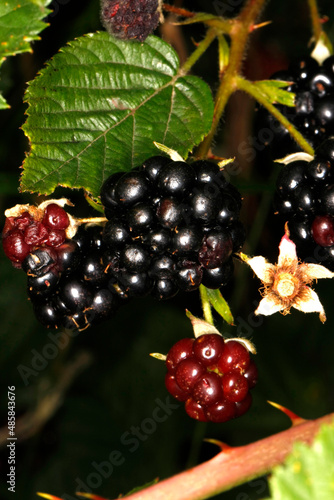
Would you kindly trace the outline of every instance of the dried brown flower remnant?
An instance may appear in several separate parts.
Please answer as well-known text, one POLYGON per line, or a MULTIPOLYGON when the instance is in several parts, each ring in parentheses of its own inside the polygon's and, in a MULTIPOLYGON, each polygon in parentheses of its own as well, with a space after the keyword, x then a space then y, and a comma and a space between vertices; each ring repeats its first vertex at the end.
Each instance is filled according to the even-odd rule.
POLYGON ((290 240, 287 225, 285 233, 281 240, 279 247, 279 254, 278 261, 276 265, 269 263, 263 256, 257 256, 252 258, 242 253, 239 254, 242 260, 250 266, 263 284, 262 299, 254 314, 269 315, 279 312, 285 315, 289 313, 292 307, 306 313, 311 312, 318 312, 321 321, 325 323, 326 319, 325 312, 317 294, 311 287, 313 280, 324 278, 334 278, 334 273, 319 264, 305 263, 299 261, 297 256, 295 244, 290 240))

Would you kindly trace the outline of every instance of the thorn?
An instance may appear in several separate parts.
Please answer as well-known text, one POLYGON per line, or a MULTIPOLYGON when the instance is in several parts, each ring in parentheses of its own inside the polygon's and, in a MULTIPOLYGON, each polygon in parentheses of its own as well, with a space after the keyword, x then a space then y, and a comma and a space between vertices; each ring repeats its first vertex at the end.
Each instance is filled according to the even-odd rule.
POLYGON ((272 23, 272 21, 268 20, 270 21, 266 21, 255 25, 250 26, 250 27, 249 31, 252 32, 257 29, 264 27, 272 23))
POLYGON ((306 422, 306 419, 304 419, 296 414, 290 410, 281 405, 268 400, 267 402, 274 407, 281 411, 289 417, 293 426, 299 425, 300 424, 306 422))
POLYGON ((217 439, 205 438, 204 441, 218 446, 222 452, 231 450, 234 447, 229 446, 229 445, 218 440, 217 439))
POLYGON ((39 496, 48 500, 63 500, 58 497, 55 497, 55 496, 44 493, 38 492, 36 494, 39 496))

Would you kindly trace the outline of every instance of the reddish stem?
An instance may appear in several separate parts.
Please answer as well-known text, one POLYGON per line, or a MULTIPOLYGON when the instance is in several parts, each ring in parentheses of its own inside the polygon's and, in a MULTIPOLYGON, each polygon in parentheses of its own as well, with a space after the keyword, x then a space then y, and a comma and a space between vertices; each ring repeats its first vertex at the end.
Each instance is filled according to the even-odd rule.
POLYGON ((292 449, 293 445, 297 440, 308 444, 312 442, 321 425, 328 424, 334 420, 334 413, 315 420, 306 421, 289 429, 245 446, 228 449, 217 454, 213 459, 140 491, 127 497, 128 500, 203 500, 250 480, 268 473, 274 466, 281 464, 292 449))
POLYGON ((167 4, 163 3, 162 7, 165 11, 173 13, 179 16, 191 18, 192 16, 193 18, 195 14, 185 9, 184 9, 167 4))

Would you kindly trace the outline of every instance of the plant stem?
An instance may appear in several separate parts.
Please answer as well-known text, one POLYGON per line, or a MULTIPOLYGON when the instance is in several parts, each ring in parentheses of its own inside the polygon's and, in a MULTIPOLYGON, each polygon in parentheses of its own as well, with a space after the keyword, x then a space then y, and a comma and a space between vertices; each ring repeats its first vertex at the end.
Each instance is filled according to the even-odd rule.
POLYGON ((259 89, 255 84, 239 76, 236 78, 237 88, 246 92, 253 97, 262 105, 287 129, 289 133, 305 152, 311 155, 314 155, 314 150, 302 135, 274 105, 268 101, 266 97, 259 89))
POLYGON ((208 297, 207 291, 205 287, 202 285, 200 285, 200 289, 199 287, 204 318, 206 322, 212 325, 214 324, 212 312, 210 303, 208 297))
POLYGON ((79 224, 93 223, 95 224, 104 223, 108 221, 109 220, 105 217, 92 217, 90 218, 86 218, 76 219, 76 222, 79 224))
POLYGON ((216 37, 218 32, 213 28, 209 28, 203 40, 199 43, 194 51, 185 62, 179 71, 179 75, 184 75, 188 73, 193 66, 198 60, 205 52, 216 37))
POLYGON ((248 37, 263 6, 266 0, 248 0, 240 14, 235 20, 230 31, 231 45, 229 63, 221 78, 219 87, 216 94, 213 120, 210 132, 203 141, 196 152, 196 156, 200 158, 206 157, 210 148, 221 118, 227 103, 230 96, 236 89, 236 76, 240 73, 243 59, 246 48, 248 37))
POLYGON ((320 37, 323 30, 322 29, 321 19, 320 18, 316 0, 308 0, 309 7, 312 25, 313 38, 317 41, 320 37))
POLYGON ((163 10, 176 14, 176 15, 189 18, 194 17, 195 14, 194 13, 187 10, 164 3, 162 5, 163 10))
POLYGON ((204 500, 245 482, 268 473, 274 466, 281 464, 290 452, 295 442, 311 443, 322 425, 332 423, 334 418, 333 413, 315 420, 305 421, 286 430, 245 446, 230 448, 219 453, 212 459, 179 474, 126 497, 130 500, 204 500))

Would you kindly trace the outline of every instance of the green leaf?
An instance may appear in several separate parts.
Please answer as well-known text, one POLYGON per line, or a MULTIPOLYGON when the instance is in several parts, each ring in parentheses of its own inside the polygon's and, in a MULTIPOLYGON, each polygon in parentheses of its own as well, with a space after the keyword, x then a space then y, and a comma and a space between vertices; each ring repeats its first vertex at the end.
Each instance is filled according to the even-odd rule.
POLYGON ((50 194, 59 185, 86 190, 93 198, 98 196, 102 182, 113 172, 122 170, 127 171, 140 164, 148 157, 159 153, 152 141, 156 141, 176 150, 184 157, 201 141, 210 128, 213 115, 213 102, 211 92, 207 84, 196 76, 182 76, 178 74, 179 62, 177 55, 170 45, 157 37, 151 35, 143 44, 115 39, 103 31, 78 38, 61 50, 29 85, 26 96, 29 106, 27 111, 28 117, 23 128, 31 143, 31 150, 25 161, 21 184, 21 190, 50 194))
POLYGON ((295 94, 291 92, 284 90, 284 87, 290 86, 291 82, 289 82, 278 80, 263 80, 254 82, 254 84, 267 98, 271 103, 276 104, 280 104, 292 107, 295 106, 295 94))
POLYGON ((296 443, 291 454, 286 460, 284 465, 276 467, 269 481, 272 496, 272 500, 294 500, 298 499, 307 500, 326 500, 334 498, 334 424, 323 426, 320 430, 312 445, 308 446, 303 443, 296 443))
POLYGON ((206 290, 208 298, 210 302, 213 307, 223 318, 228 324, 233 325, 234 321, 234 319, 228 304, 218 289, 214 290, 210 289, 207 288, 206 290))
MULTIPOLYGON (((51 11, 45 7, 53 0, 2 0, 0 3, 0 66, 6 58, 6 57, 20 53, 31 51, 31 47, 30 42, 39 39, 39 33, 48 26, 43 20, 51 11)), ((0 110, 9 107, 4 98, 0 94, 0 110)))

